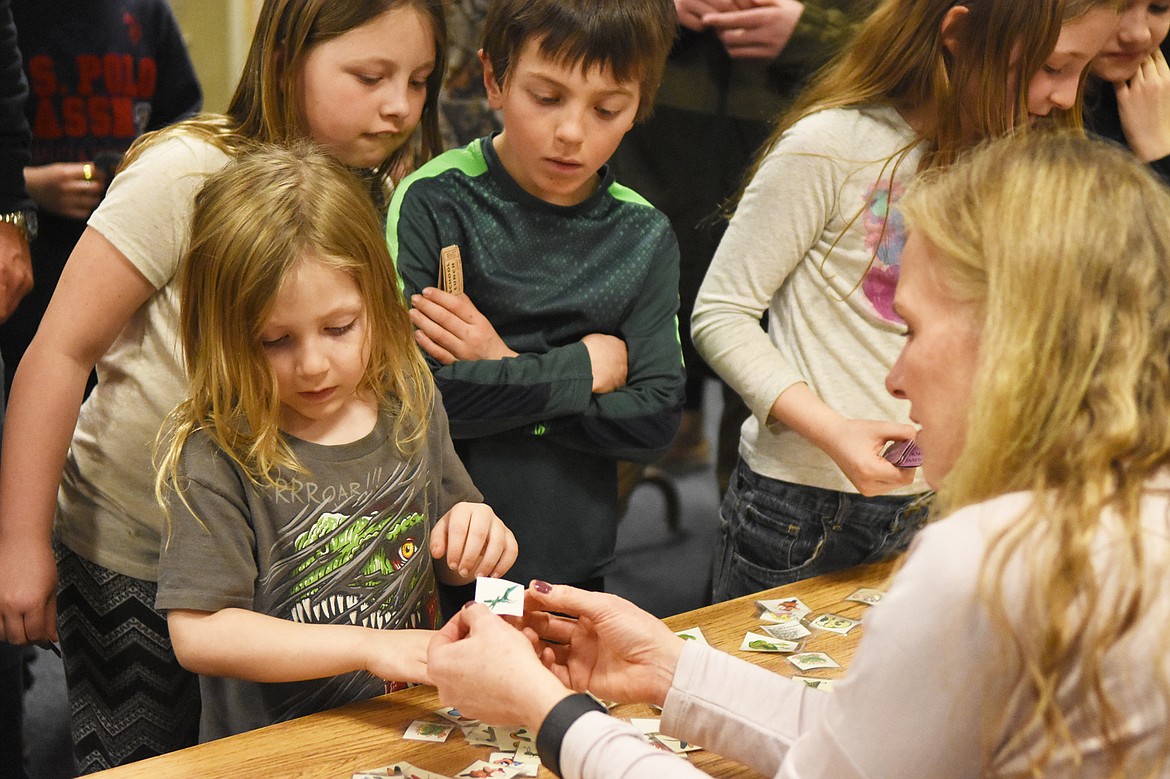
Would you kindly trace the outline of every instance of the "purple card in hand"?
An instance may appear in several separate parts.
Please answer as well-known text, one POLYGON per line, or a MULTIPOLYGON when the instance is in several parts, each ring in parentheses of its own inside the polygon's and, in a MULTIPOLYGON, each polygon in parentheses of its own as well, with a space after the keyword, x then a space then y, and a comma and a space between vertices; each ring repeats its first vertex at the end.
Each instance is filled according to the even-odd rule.
POLYGON ((892 443, 885 451, 882 456, 888 461, 899 468, 916 468, 922 466, 922 455, 921 451, 913 440, 905 440, 892 443))

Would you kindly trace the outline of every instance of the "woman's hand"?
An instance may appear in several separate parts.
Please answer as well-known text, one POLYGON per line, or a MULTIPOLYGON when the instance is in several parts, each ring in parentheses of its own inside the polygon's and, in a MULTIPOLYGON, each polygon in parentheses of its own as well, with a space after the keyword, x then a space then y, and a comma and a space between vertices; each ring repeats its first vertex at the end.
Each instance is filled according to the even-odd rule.
POLYGON ((437 568, 437 576, 446 584, 466 584, 478 576, 499 577, 509 570, 517 558, 518 548, 514 535, 486 504, 461 502, 452 507, 436 524, 432 532, 429 554, 437 560, 443 559, 446 564, 437 568))
POLYGON ((1162 52, 1156 49, 1139 67, 1136 73, 1128 82, 1115 84, 1119 113, 1125 138, 1138 158, 1147 163, 1170 156, 1170 69, 1162 52))
POLYGON ((456 707, 464 715, 495 724, 523 724, 537 730, 554 705, 571 693, 540 661, 529 638, 480 603, 470 603, 453 617, 431 640, 427 657, 428 675, 438 690, 440 700, 444 705, 456 707))
POLYGON ((540 612, 526 614, 527 629, 549 644, 543 651, 543 659, 564 684, 580 691, 589 691, 602 698, 622 702, 645 702, 661 705, 669 691, 684 642, 655 617, 617 596, 581 590, 572 587, 535 582, 526 594, 526 608, 540 612), (571 615, 562 618, 548 612, 571 615))

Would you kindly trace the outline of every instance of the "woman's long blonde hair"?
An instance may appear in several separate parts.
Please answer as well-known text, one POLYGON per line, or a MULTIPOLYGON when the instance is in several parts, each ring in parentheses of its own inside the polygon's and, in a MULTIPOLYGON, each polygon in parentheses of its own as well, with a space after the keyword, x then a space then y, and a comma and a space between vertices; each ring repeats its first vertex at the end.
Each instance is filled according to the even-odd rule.
POLYGON ((408 142, 377 167, 374 180, 385 188, 442 150, 437 103, 444 76, 447 39, 444 0, 264 0, 241 76, 225 115, 205 114, 140 137, 127 153, 121 167, 131 164, 145 149, 176 132, 190 134, 212 143, 232 156, 243 153, 253 144, 288 143, 308 136, 297 78, 308 52, 315 46, 349 32, 398 7, 416 8, 428 18, 434 38, 436 57, 435 69, 427 79, 427 92, 419 128, 408 142))
POLYGON ((156 494, 164 506, 169 489, 182 494, 179 466, 183 447, 192 435, 201 430, 257 484, 272 485, 278 468, 302 469, 279 430, 280 404, 276 379, 261 344, 261 329, 280 287, 307 254, 353 277, 364 301, 369 361, 358 391, 375 396, 383 412, 393 414, 393 438, 403 454, 410 454, 424 439, 434 397, 433 379, 413 339, 406 303, 398 286, 379 217, 356 178, 321 150, 304 141, 290 147, 266 146, 245 154, 210 176, 195 200, 190 248, 179 266, 180 334, 188 377, 188 397, 168 415, 156 449, 156 494))
MULTIPOLYGON (((1071 743, 1069 712, 1062 710, 1056 693, 1075 677, 1116 764, 1115 776, 1139 776, 1119 735, 1126 702, 1109 700, 1103 686, 1107 652, 1146 619, 1156 594, 1142 585, 1165 575, 1149 571, 1138 502, 1150 477, 1170 463, 1170 193, 1124 149, 1069 133, 1032 132, 991 144, 944 172, 931 171, 899 204, 909 230, 924 236, 934 249, 935 271, 958 300, 971 304, 983 323, 965 445, 937 493, 937 515, 1014 491, 1030 491, 1036 498, 1027 513, 993 540, 979 586, 997 630, 1011 636, 1020 684, 1034 704, 1031 721, 1011 728, 1016 736, 1038 728, 1047 736, 1047 748, 1034 767, 1038 771, 1056 750, 1071 743), (1110 529, 1110 588, 1094 565, 1107 515, 1110 529), (1009 567, 1023 569, 1023 592, 1013 591, 1008 605, 1004 582, 1009 567)), ((1170 691, 1161 673, 1170 626, 1163 626, 1149 653, 1168 704, 1170 691)))

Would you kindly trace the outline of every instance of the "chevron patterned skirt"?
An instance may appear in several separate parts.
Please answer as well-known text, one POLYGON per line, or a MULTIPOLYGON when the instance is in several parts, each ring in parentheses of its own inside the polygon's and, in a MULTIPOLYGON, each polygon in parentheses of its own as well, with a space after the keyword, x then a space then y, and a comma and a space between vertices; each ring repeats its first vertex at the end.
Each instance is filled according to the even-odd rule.
POLYGON ((60 543, 55 544, 59 575, 58 622, 70 708, 72 741, 79 771, 90 773, 197 744, 200 709, 198 677, 180 666, 173 653, 165 618, 154 609, 156 583, 118 574, 82 558, 60 543))

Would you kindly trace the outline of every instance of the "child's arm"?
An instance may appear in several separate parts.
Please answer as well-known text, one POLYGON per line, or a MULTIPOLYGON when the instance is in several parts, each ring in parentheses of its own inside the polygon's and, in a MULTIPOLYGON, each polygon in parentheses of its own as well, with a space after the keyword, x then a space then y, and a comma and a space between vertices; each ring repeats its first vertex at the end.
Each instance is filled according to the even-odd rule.
POLYGON ((898 468, 881 457, 881 451, 889 441, 913 439, 918 431, 913 425, 878 420, 848 419, 834 411, 804 383, 796 383, 777 396, 769 415, 769 420, 776 420, 788 426, 826 453, 863 496, 881 495, 913 482, 916 471, 912 468, 898 468))
POLYGON ((475 580, 475 576, 500 577, 509 570, 517 558, 518 548, 513 534, 486 504, 462 502, 452 507, 436 524, 432 531, 430 550, 435 562, 436 577, 446 585, 463 585, 475 580))
MULTIPOLYGON (((495 360, 520 356, 501 339, 490 322, 465 293, 454 295, 434 287, 427 287, 411 297, 410 319, 416 328, 415 339, 426 355, 441 365, 450 366, 460 361, 495 360)), ((602 394, 614 391, 625 385, 628 372, 628 353, 623 341, 617 337, 595 332, 580 339, 588 354, 592 376, 592 393, 602 394)))
POLYGON ((71 254, 37 334, 21 362, 9 400, 4 435, 4 456, 0 477, 0 619, 5 628, 0 638, 17 644, 57 637, 55 596, 57 571, 50 543, 59 484, 90 371, 135 312, 156 290, 113 244, 93 228, 87 228, 71 254))
MULTIPOLYGON (((810 387, 807 379, 760 325, 761 317, 803 261, 812 246, 823 246, 836 229, 834 220, 848 220, 857 206, 839 203, 843 177, 852 164, 838 165, 851 142, 825 132, 815 116, 792 128, 763 162, 744 195, 714 257, 696 301, 692 332, 695 345, 711 367, 741 396, 762 425, 768 420, 779 420, 823 450, 864 494, 876 494, 906 483, 913 470, 900 471, 877 455, 886 440, 914 437, 911 426, 879 420, 847 419, 825 403, 810 387)), ((819 339, 827 347, 833 341, 867 340, 880 334, 859 320, 860 333, 832 329, 826 321, 819 339)), ((872 381, 875 391, 883 392, 884 374, 857 378, 841 368, 839 382, 872 381)), ((801 301, 807 307, 793 316, 820 317, 817 301, 801 301)), ((782 324, 773 319, 768 326, 783 339, 782 324)), ((836 269, 820 267, 812 271, 823 276, 836 269)))
POLYGON ((426 650, 433 631, 417 630, 382 630, 352 625, 303 624, 239 608, 226 608, 215 612, 175 609, 168 612, 167 621, 176 656, 183 666, 194 673, 235 678, 257 682, 289 682, 328 677, 356 671, 366 671, 388 681, 429 683, 426 672, 426 650))

